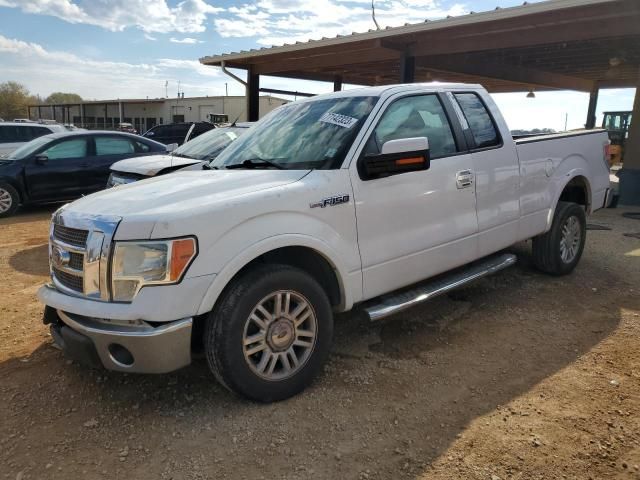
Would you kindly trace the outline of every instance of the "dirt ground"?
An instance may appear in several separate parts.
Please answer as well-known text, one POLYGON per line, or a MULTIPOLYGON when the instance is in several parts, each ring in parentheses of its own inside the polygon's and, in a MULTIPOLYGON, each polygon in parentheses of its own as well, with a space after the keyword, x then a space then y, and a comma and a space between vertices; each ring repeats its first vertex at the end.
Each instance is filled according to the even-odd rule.
POLYGON ((88 370, 69 361, 53 347, 34 293, 47 279, 47 232, 51 209, 34 209, 0 221, 0 479, 292 479, 296 478, 385 479, 640 479, 640 239, 622 235, 640 232, 640 221, 621 217, 621 208, 599 212, 589 221, 612 230, 590 230, 584 257, 573 275, 559 279, 542 275, 530 267, 528 244, 518 245, 519 265, 380 324, 368 323, 357 311, 337 319, 334 353, 322 377, 304 394, 279 404, 259 405, 239 399, 215 383, 203 359, 172 375, 140 376, 88 370))

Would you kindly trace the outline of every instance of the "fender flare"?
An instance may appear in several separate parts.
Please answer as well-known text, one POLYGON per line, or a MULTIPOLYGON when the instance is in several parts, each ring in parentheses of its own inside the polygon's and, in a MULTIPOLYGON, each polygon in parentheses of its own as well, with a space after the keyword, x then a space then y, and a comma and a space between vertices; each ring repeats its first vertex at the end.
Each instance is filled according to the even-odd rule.
POLYGON ((287 247, 304 247, 314 251, 323 257, 334 269, 340 290, 341 302, 337 309, 341 311, 350 309, 354 302, 354 297, 351 287, 347 281, 349 272, 344 267, 344 262, 339 260, 339 255, 327 244, 309 235, 297 234, 284 234, 265 238, 255 243, 225 264, 223 268, 216 274, 212 283, 203 297, 198 310, 198 315, 204 314, 212 310, 220 295, 229 282, 248 264, 262 255, 277 249, 287 247))
POLYGON ((583 177, 586 188, 587 202, 587 214, 590 214, 592 210, 592 194, 591 185, 588 178, 587 172, 582 168, 574 168, 562 176, 557 181, 558 188, 554 194, 552 205, 547 218, 547 222, 546 231, 548 231, 551 227, 558 203, 562 194, 569 183, 576 178, 583 177))

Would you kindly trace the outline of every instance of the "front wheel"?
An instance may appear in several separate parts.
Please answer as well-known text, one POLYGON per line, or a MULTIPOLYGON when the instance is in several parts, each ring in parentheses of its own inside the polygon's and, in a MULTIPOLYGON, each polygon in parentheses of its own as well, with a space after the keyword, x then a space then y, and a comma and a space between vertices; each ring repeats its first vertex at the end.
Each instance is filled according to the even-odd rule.
POLYGON ((5 183, 0 183, 0 218, 12 216, 18 208, 19 204, 19 195, 16 189, 12 185, 5 183))
POLYGON ((218 379, 230 390, 253 400, 267 402, 282 400, 297 394, 309 385, 318 373, 329 353, 333 331, 333 317, 330 303, 324 290, 312 277, 302 270, 288 266, 271 264, 254 268, 234 281, 225 291, 207 321, 204 343, 209 366, 218 379))
POLYGON ((552 275, 564 275, 573 271, 580 259, 586 242, 586 215, 583 207, 577 204, 568 202, 558 202, 551 228, 548 232, 533 239, 533 261, 537 268, 552 275))

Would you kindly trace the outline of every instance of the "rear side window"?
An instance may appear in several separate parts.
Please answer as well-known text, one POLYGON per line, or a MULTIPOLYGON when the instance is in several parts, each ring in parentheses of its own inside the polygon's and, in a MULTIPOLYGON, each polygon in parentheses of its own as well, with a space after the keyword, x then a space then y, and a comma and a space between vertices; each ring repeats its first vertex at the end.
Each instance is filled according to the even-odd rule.
POLYGON ((13 126, 4 125, 6 126, 0 126, 0 143, 11 143, 18 142, 16 128, 13 126))
POLYGON ((82 138, 83 139, 74 139, 63 141, 55 145, 43 152, 43 154, 47 156, 49 160, 61 159, 80 158, 87 156, 87 144, 86 139, 82 138))
POLYGON ((32 138, 37 138, 51 133, 52 132, 48 129, 44 127, 31 126, 30 129, 32 138))
POLYGON ((96 154, 97 156, 127 154, 135 153, 135 149, 133 144, 128 138, 106 137, 95 137, 96 154))
POLYGON ((142 142, 138 141, 135 142, 137 149, 138 152, 143 152, 145 153, 150 151, 150 146, 142 142))
POLYGON ((484 148, 499 145, 501 142, 497 130, 489 113, 479 97, 474 93, 458 93, 454 95, 465 116, 474 139, 476 148, 484 148))

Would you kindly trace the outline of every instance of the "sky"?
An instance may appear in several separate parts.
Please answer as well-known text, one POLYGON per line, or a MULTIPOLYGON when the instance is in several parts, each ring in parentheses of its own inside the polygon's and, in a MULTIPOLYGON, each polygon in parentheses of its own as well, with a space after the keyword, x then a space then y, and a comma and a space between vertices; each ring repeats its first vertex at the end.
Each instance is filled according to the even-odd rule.
MULTIPOLYGON (((176 97, 178 90, 188 96, 223 95, 228 87, 229 95, 244 95, 244 87, 226 76, 218 68, 202 66, 197 60, 203 56, 364 31, 374 28, 368 0, 7 0, 0 0, 0 82, 12 80, 22 83, 33 93, 45 97, 55 91, 79 93, 85 99, 176 97)), ((551 128, 563 131, 566 118, 568 129, 582 127, 586 118, 588 94, 572 92, 538 92, 535 99, 528 99, 524 93, 493 95, 512 129, 551 128)), ((394 26, 452 16, 523 4, 521 0, 376 0, 376 17, 381 27, 394 26)), ((267 77, 260 81, 263 87, 322 93, 333 90, 331 84, 267 77)), ((633 88, 601 91, 597 111, 631 109, 634 95, 633 88)))

